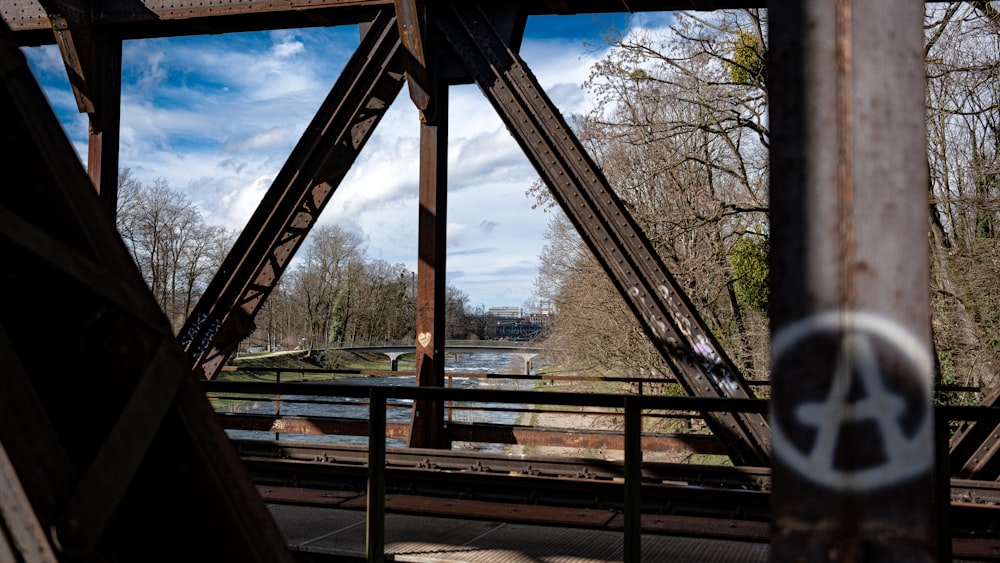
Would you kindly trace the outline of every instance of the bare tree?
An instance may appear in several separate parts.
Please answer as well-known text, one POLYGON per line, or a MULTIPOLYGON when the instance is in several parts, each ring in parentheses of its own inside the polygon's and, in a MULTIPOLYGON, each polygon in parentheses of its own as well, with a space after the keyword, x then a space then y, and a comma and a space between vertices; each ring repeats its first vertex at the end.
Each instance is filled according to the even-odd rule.
POLYGON ((1000 216, 1000 95, 995 86, 1000 75, 1000 19, 991 4, 984 2, 928 5, 926 59, 928 82, 928 141, 931 184, 930 188, 931 241, 934 339, 943 382, 992 388, 999 382, 996 373, 1000 363, 1000 289, 995 282, 1000 274, 1000 233, 997 229, 1000 216))
POLYGON ((217 247, 220 241, 231 241, 232 237, 221 228, 206 225, 196 207, 181 193, 171 189, 165 180, 158 179, 150 186, 145 186, 133 176, 130 170, 125 169, 119 175, 119 200, 117 227, 133 256, 139 269, 160 305, 177 331, 181 326, 220 262, 217 247))
POLYGON ((357 329, 357 339, 373 342, 378 341, 391 341, 406 337, 414 333, 415 318, 414 314, 415 308, 409 294, 411 274, 402 264, 391 264, 379 258, 365 265, 364 274, 361 278, 358 298, 355 303, 356 312, 353 316, 357 329))
MULTIPOLYGON (((723 345, 749 370, 766 376, 766 311, 756 310, 739 300, 730 260, 731 251, 746 237, 767 240, 767 164, 765 19, 761 10, 715 12, 709 20, 700 15, 677 14, 668 34, 658 36, 640 32, 618 36, 608 55, 594 67, 586 86, 599 102, 595 111, 576 123, 578 134, 601 166, 606 176, 723 345)), ((567 226, 560 220, 551 223, 540 288, 558 307, 551 337, 561 339, 560 346, 576 343, 571 349, 601 368, 666 379, 665 368, 623 302, 587 253, 568 250, 567 226)))
POLYGON ((359 268, 363 267, 365 252, 361 236, 336 225, 324 225, 311 230, 305 254, 297 269, 296 284, 291 290, 301 304, 307 327, 307 343, 310 348, 325 346, 330 343, 342 342, 346 339, 349 322, 353 313, 351 309, 352 293, 357 291, 356 285, 360 275, 359 268))

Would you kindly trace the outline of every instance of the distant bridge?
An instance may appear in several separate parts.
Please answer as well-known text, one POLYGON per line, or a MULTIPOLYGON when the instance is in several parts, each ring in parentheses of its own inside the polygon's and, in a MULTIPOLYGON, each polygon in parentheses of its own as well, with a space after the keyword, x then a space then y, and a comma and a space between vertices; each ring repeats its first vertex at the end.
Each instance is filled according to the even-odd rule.
MULTIPOLYGON (((552 350, 548 348, 514 343, 508 341, 450 341, 445 344, 445 353, 506 353, 515 354, 524 360, 524 374, 529 376, 531 367, 531 360, 541 354, 552 350)), ((416 353, 416 342, 407 342, 409 343, 370 344, 332 347, 328 349, 350 352, 374 352, 384 354, 390 359, 392 371, 398 371, 398 359, 402 356, 416 353)))

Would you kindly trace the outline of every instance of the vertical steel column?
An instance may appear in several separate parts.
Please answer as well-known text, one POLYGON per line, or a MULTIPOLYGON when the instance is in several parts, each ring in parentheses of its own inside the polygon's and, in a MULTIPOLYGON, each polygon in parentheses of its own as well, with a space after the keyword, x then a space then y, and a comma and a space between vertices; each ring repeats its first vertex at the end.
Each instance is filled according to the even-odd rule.
POLYGON ((95 110, 89 116, 88 173, 96 188, 102 202, 114 220, 117 216, 121 89, 122 39, 108 36, 106 33, 96 32, 91 35, 94 52, 94 78, 92 86, 95 99, 95 110))
MULTIPOLYGON (((680 285, 666 267, 624 204, 523 60, 501 38, 480 6, 453 4, 433 20, 514 137, 636 317, 687 393, 702 397, 752 398, 753 392, 719 344, 680 285)), ((706 412, 704 419, 736 465, 767 465, 771 454, 765 417, 753 413, 706 412)))
MULTIPOLYGON (((444 312, 446 279, 447 143, 448 97, 447 86, 438 84, 430 103, 433 112, 424 112, 421 127, 418 264, 417 275, 418 282, 416 328, 416 385, 444 387, 445 316, 444 312)), ((447 448, 449 444, 444 443, 443 420, 443 404, 439 401, 423 399, 414 401, 409 447, 447 448)))
POLYGON ((93 7, 60 0, 40 0, 52 27, 56 43, 59 47, 79 111, 89 115, 88 172, 100 198, 113 219, 117 212, 122 46, 122 39, 94 27, 95 11, 93 7))
POLYGON ((369 395, 368 478, 366 505, 366 563, 381 563, 385 558, 385 466, 386 452, 385 447, 387 399, 385 392, 376 388, 372 388, 369 395))
POLYGON ((903 0, 774 0, 770 1, 771 83, 772 377, 773 515, 771 561, 935 561, 937 539, 932 511, 934 454, 928 268, 923 43, 923 4, 903 0))
POLYGON ((642 463, 643 456, 641 447, 642 431, 642 417, 640 399, 626 396, 624 400, 625 425, 624 432, 625 476, 624 489, 625 493, 624 506, 624 555, 625 563, 637 563, 641 561, 642 529, 641 515, 642 463))

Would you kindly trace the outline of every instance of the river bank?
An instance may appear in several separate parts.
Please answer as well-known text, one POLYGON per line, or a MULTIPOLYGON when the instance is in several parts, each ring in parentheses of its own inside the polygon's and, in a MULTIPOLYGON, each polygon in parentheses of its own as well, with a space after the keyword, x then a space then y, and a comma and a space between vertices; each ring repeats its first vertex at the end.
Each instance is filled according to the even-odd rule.
MULTIPOLYGON (((620 411, 596 407, 567 407, 563 409, 554 408, 550 405, 525 405, 526 409, 542 408, 547 410, 532 412, 523 412, 517 417, 516 425, 550 429, 565 429, 569 432, 573 431, 588 430, 622 432, 624 425, 624 418, 620 411)), ((624 460, 624 450, 522 445, 506 446, 505 451, 512 455, 576 457, 614 461, 624 460)), ((679 463, 689 463, 696 457, 700 459, 705 456, 697 456, 687 453, 674 453, 643 450, 643 460, 679 463)), ((554 392, 594 392, 587 383, 578 381, 561 383, 551 387, 535 388, 539 393, 554 392)), ((658 432, 669 431, 662 427, 665 423, 646 420, 644 424, 644 432, 658 432)), ((602 388, 599 392, 609 392, 622 391, 602 388)))

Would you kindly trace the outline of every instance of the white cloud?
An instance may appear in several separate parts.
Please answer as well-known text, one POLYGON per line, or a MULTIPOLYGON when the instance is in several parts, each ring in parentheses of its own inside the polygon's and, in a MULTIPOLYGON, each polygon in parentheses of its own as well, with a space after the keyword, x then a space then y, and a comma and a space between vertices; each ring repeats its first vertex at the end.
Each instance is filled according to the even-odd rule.
POLYGON ((304 52, 305 48, 304 44, 298 41, 292 41, 290 40, 276 44, 272 49, 275 56, 281 59, 285 59, 304 52))
POLYGON ((286 147, 297 140, 294 135, 298 130, 290 125, 272 127, 266 130, 239 137, 226 139, 220 148, 220 152, 238 154, 252 151, 257 152, 268 150, 274 150, 286 147))
POLYGON ((66 69, 60 51, 56 45, 46 45, 26 50, 29 56, 35 73, 44 77, 57 77, 66 78, 66 69))
MULTIPOLYGON (((130 168, 142 183, 164 178, 172 189, 183 191, 199 208, 208 222, 240 230, 252 215, 358 43, 356 26, 203 37, 127 41, 124 53, 121 147, 121 166, 130 168)), ((524 193, 538 175, 492 107, 475 84, 449 89, 448 234, 447 279, 469 295, 473 306, 521 305, 531 299, 547 218, 524 193)), ((420 131, 418 116, 405 86, 321 215, 320 223, 334 222, 363 234, 370 256, 416 269, 419 208, 418 198, 420 131)), ((564 117, 588 112, 592 104, 580 87, 600 53, 581 45, 581 40, 526 38, 520 53, 564 117)), ((85 154, 87 116, 78 116, 57 49, 50 47, 31 53, 37 71, 48 75, 46 92, 62 119, 69 135, 85 154)))
POLYGON ((273 181, 273 177, 267 176, 261 176, 252 181, 249 186, 239 186, 224 195, 220 203, 219 209, 220 215, 230 225, 236 225, 242 228, 253 214, 273 181))

